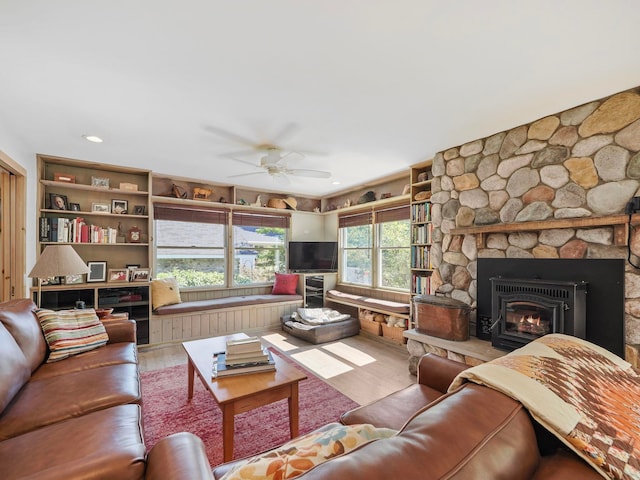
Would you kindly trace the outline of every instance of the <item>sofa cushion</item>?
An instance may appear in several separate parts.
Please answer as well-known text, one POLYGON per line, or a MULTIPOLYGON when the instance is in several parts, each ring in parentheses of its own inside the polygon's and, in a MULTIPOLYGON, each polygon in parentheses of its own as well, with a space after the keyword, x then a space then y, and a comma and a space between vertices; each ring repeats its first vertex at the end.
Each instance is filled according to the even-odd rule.
POLYGON ((28 479, 140 479, 144 477, 145 463, 145 449, 141 428, 142 417, 139 405, 123 405, 110 408, 52 425, 0 442, 0 462, 3 480, 28 479))
POLYGON ((285 274, 275 273, 275 279, 272 291, 272 295, 295 295, 297 287, 298 279, 298 274, 285 274))
POLYGON ((45 360, 47 352, 47 346, 38 320, 34 313, 36 306, 30 299, 17 299, 0 304, 0 320, 11 334, 22 351, 29 364, 32 372, 38 368, 45 360))
POLYGON ((84 370, 64 375, 28 381, 14 397, 14 401, 7 406, 0 417, 0 441, 49 425, 85 415, 89 413, 118 405, 140 402, 141 395, 137 365, 127 363, 84 370))
POLYGON ((154 310, 159 307, 181 303, 181 299, 179 286, 175 278, 164 278, 162 279, 155 279, 151 282, 152 302, 152 306, 154 310))
POLYGON ((29 379, 31 372, 27 360, 19 346, 4 325, 0 323, 0 413, 9 404, 16 394, 29 379))
POLYGON ((444 395, 413 417, 397 435, 366 444, 349 453, 317 466, 305 474, 305 480, 344 479, 412 479, 431 480, 447 478, 466 479, 499 479, 520 480, 531 479, 539 463, 539 455, 534 431, 529 416, 521 404, 498 392, 482 386, 467 384, 455 392, 444 395))
POLYGON ((221 480, 248 480, 280 478, 293 478, 318 465, 332 458, 346 453, 363 444, 382 438, 387 438, 397 434, 395 430, 383 428, 376 428, 371 425, 357 425, 347 426, 336 423, 331 423, 315 431, 296 438, 278 448, 238 463, 223 476, 221 480))
POLYGON ((61 362, 45 363, 39 369, 32 373, 31 377, 32 381, 50 377, 69 374, 79 371, 112 365, 127 363, 137 364, 138 360, 137 353, 137 348, 135 343, 121 343, 111 344, 109 343, 103 347, 79 354, 68 358, 61 362))
POLYGON ((41 325, 50 352, 47 362, 55 362, 77 354, 103 346, 107 343, 108 339, 104 326, 93 309, 62 310, 56 311, 45 309, 35 311, 41 325))

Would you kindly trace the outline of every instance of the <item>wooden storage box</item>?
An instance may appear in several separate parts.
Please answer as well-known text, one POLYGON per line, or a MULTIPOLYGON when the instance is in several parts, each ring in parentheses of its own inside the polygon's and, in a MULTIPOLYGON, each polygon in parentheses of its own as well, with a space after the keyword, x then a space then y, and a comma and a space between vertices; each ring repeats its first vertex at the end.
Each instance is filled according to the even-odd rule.
POLYGON ((371 334, 378 336, 382 336, 382 332, 381 323, 374 320, 374 312, 367 310, 363 309, 359 309, 358 314, 359 322, 360 320, 361 329, 371 334))
POLYGON ((460 341, 468 340, 469 336, 469 314, 471 307, 463 302, 447 297, 431 295, 421 295, 414 298, 416 330, 421 333, 449 340, 460 341))
POLYGON ((389 326, 385 323, 381 323, 382 331, 382 337, 386 338, 395 343, 402 344, 406 343, 407 339, 403 335, 403 333, 406 329, 394 326, 389 326))

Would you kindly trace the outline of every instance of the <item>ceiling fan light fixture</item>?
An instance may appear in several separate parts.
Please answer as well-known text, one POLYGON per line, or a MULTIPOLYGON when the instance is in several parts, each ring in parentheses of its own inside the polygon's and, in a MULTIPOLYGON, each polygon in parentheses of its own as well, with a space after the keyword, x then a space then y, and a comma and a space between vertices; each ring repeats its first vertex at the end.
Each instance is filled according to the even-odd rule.
POLYGON ((97 136, 93 135, 85 135, 87 134, 81 136, 88 141, 95 143, 102 143, 103 141, 103 139, 97 136))

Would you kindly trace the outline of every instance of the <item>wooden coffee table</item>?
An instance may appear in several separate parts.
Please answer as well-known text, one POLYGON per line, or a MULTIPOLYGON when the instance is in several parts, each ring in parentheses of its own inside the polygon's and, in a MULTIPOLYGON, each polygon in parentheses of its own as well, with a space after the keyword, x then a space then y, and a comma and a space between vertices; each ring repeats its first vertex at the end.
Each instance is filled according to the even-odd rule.
POLYGON ((247 338, 247 334, 236 334, 186 342, 182 343, 188 357, 188 398, 192 400, 195 372, 212 395, 222 412, 223 420, 223 458, 225 462, 233 459, 234 436, 234 415, 283 399, 288 399, 288 404, 291 438, 296 437, 299 432, 298 391, 298 382, 307 378, 303 372, 288 363, 277 355, 273 355, 276 366, 276 371, 252 373, 214 379, 212 377, 213 354, 225 351, 226 340, 247 338))

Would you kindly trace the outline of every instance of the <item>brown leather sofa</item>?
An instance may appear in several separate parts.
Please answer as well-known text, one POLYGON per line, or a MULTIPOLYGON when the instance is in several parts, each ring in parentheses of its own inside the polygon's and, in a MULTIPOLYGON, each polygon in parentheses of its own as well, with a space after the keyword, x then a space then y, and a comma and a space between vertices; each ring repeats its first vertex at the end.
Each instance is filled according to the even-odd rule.
POLYGON ((134 320, 117 320, 104 322, 110 340, 106 346, 52 363, 46 363, 47 345, 37 318, 34 314, 35 304, 27 298, 0 303, 0 477, 5 480, 21 478, 54 479, 181 479, 210 478, 211 472, 201 440, 192 434, 183 433, 164 438, 147 455, 142 432, 141 394, 138 367, 135 324, 134 320))
MULTIPOLYGON (((429 354, 422 357, 418 366, 418 380, 416 384, 373 403, 345 413, 341 419, 344 424, 368 423, 401 430, 397 435, 365 444, 344 455, 333 458, 297 477, 304 480, 329 479, 371 480, 396 478, 428 480, 432 479, 507 480, 532 479, 536 480, 601 479, 600 475, 577 456, 566 449, 554 438, 539 427, 520 403, 496 391, 483 386, 467 383, 451 393, 445 393, 454 377, 468 366, 461 363, 429 354)), ((235 464, 231 462, 213 469, 214 476, 217 480, 235 464)))

